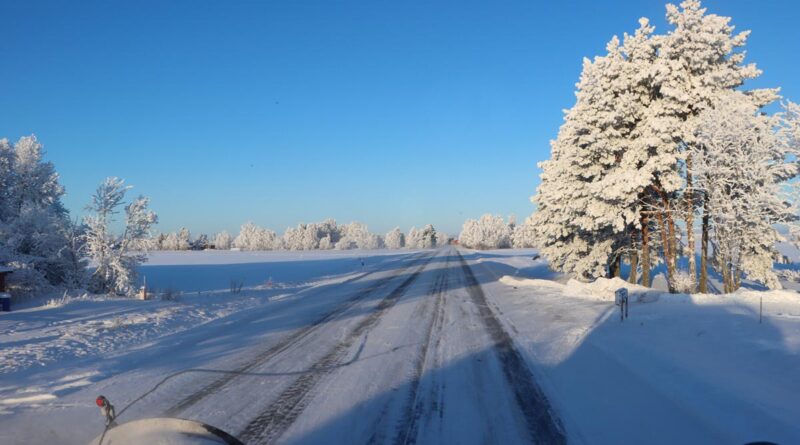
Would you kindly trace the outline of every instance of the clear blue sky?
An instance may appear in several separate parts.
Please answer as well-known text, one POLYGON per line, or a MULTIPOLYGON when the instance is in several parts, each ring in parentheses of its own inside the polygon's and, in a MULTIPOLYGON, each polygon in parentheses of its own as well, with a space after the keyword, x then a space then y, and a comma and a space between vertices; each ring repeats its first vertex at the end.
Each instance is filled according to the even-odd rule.
MULTIPOLYGON (((487 212, 523 218, 533 210, 529 200, 538 182, 537 162, 549 157, 549 140, 556 135, 564 109, 572 105, 582 57, 600 54, 611 36, 636 29, 638 17, 649 16, 661 33, 666 29, 663 0, 424 2, 383 2, 65 1, 1 1, 0 136, 14 139, 34 132, 45 145, 48 159, 54 162, 67 189, 66 206, 78 216, 94 188, 106 175, 124 177, 140 193, 150 196, 164 232, 186 225, 194 232, 236 231, 246 219, 282 232, 286 226, 333 217, 342 222, 360 220, 379 233, 398 225, 404 229, 429 223, 456 234, 463 220, 487 212)), ((785 97, 800 101, 800 64, 797 59, 799 5, 794 1, 712 0, 704 3, 712 12, 732 16, 738 28, 753 30, 747 53, 766 73, 754 86, 782 86, 785 97)))

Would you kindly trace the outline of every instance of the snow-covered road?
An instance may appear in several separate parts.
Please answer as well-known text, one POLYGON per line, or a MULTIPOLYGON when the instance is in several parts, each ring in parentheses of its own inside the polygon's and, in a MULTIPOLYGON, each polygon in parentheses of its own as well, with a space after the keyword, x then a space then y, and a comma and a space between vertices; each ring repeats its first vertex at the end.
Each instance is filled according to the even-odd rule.
POLYGON ((175 402, 165 412, 171 416, 186 417, 221 426, 250 444, 269 443, 527 443, 543 437, 549 443, 564 441, 555 421, 549 414, 547 403, 507 337, 497 331, 500 325, 494 321, 470 272, 454 249, 416 256, 395 269, 358 280, 361 287, 320 318, 252 355, 252 359, 236 367, 235 373, 218 374, 210 373, 186 379, 177 389, 191 389, 191 393, 167 398, 175 402))
POLYGON ((800 295, 793 291, 743 292, 733 295, 672 295, 632 286, 631 319, 621 324, 610 296, 624 281, 600 280, 592 284, 568 283, 528 250, 478 252, 447 248, 435 251, 286 253, 191 253, 154 261, 153 281, 202 276, 188 283, 192 291, 176 302, 78 299, 55 307, 33 308, 0 316, 0 326, 7 334, 0 341, 0 444, 86 444, 104 428, 93 399, 101 393, 115 403, 122 422, 151 417, 171 416, 197 420, 222 428, 249 443, 323 444, 644 443, 744 443, 757 440, 797 443, 800 386, 800 295), (239 271, 250 281, 241 294, 208 286, 223 284, 239 271), (763 321, 758 315, 763 300, 763 321))
MULTIPOLYGON (((315 287, 274 304, 257 305, 174 335, 162 337, 146 347, 108 357, 104 362, 88 364, 103 375, 86 387, 62 397, 57 403, 14 412, 12 426, 0 419, 0 435, 6 443, 84 443, 101 430, 99 415, 86 405, 100 392, 116 403, 121 422, 152 416, 171 416, 203 421, 233 433, 249 444, 286 443, 557 443, 566 441, 559 422, 514 344, 489 308, 479 284, 457 250, 449 249, 410 254, 343 281, 315 287), (44 427, 36 419, 53 418, 54 424, 44 427)), ((55 378, 59 371, 51 370, 46 378, 55 378)))

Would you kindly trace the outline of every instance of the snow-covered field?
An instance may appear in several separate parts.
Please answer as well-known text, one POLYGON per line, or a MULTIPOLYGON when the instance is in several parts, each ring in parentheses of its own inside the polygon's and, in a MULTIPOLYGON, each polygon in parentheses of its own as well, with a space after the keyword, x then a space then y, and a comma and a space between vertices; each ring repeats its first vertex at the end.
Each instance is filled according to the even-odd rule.
POLYGON ((532 260, 533 250, 468 251, 449 248, 437 251, 213 252, 157 252, 141 270, 149 288, 178 295, 177 301, 137 301, 81 296, 0 315, 0 444, 86 444, 103 429, 93 398, 102 393, 115 403, 122 422, 148 417, 173 416, 205 421, 253 443, 526 443, 531 441, 585 443, 741 443, 758 440, 800 444, 800 372, 800 295, 795 291, 759 292, 744 290, 734 295, 671 295, 605 279, 590 285, 570 281, 549 271, 544 260, 532 260), (621 322, 612 295, 620 285, 631 291, 630 319, 621 322), (244 285, 240 293, 231 292, 231 281, 244 285))

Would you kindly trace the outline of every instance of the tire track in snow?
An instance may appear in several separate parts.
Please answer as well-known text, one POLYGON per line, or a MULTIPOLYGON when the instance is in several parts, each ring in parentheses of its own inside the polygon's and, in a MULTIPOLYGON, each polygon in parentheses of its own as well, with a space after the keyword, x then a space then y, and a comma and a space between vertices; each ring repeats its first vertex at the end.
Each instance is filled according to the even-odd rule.
MULTIPOLYGON (((435 296, 434 310, 426 330, 425 339, 415 364, 413 377, 407 403, 403 411, 403 415, 397 429, 397 435, 394 441, 394 445, 416 444, 419 426, 419 420, 425 411, 439 409, 439 406, 424 407, 425 402, 420 398, 419 389, 425 370, 430 359, 431 347, 434 337, 436 341, 433 349, 437 347, 441 339, 440 335, 444 318, 444 296, 447 292, 449 283, 448 276, 451 257, 448 253, 443 272, 438 278, 428 296, 435 296)), ((438 401, 438 395, 434 394, 433 400, 438 401)))
POLYGON ((315 394, 314 390, 323 378, 346 362, 351 348, 357 339, 371 330, 388 310, 392 308, 435 256, 430 255, 415 272, 408 277, 376 306, 375 310, 367 316, 341 341, 324 356, 310 367, 309 372, 300 376, 257 416, 249 423, 239 435, 242 441, 249 444, 267 444, 272 443, 280 437, 294 422, 302 413, 315 394))
POLYGON ((503 373, 514 394, 517 403, 524 416, 531 438, 535 443, 558 444, 566 444, 566 437, 561 422, 519 352, 514 345, 513 340, 496 317, 489 306, 482 288, 461 253, 457 252, 465 278, 468 294, 478 309, 480 318, 486 330, 494 343, 493 348, 502 366, 503 373))
MULTIPOLYGON (((240 376, 267 362, 279 354, 290 349, 319 329, 323 325, 339 316, 374 292, 380 289, 415 265, 426 256, 424 254, 412 259, 409 265, 386 277, 380 279, 367 288, 360 291, 332 310, 326 313, 301 330, 288 335, 246 363, 230 371, 226 371, 226 375, 212 382, 181 400, 166 411, 167 417, 174 417, 220 390, 240 376)), ((353 278, 342 283, 346 284, 355 281, 373 273, 374 271, 353 278)))

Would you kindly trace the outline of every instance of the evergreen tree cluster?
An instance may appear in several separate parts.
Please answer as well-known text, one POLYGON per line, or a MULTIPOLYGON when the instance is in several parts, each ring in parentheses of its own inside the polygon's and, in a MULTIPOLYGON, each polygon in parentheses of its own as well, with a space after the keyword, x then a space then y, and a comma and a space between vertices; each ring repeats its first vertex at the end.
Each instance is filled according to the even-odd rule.
POLYGON ((651 286, 651 271, 659 261, 665 265, 670 291, 708 291, 708 271, 711 266, 722 274, 725 293, 737 290, 744 276, 773 288, 780 286, 772 267, 776 242, 782 238, 776 226, 797 224, 798 124, 797 105, 786 103, 782 112, 766 115, 762 108, 779 100, 778 89, 744 89, 745 82, 762 74, 754 64, 745 63, 744 47, 750 32, 735 32, 730 18, 707 13, 698 0, 686 0, 679 6, 667 5, 668 33, 659 35, 644 17, 635 33, 609 41, 606 55, 584 60, 574 106, 567 110, 557 138, 551 142, 551 159, 541 163, 541 183, 532 199, 537 207, 529 226, 534 240, 554 269, 585 279, 620 275, 621 263, 626 260, 632 266, 629 281, 651 286), (696 231, 700 234, 700 265, 696 259, 696 231))

